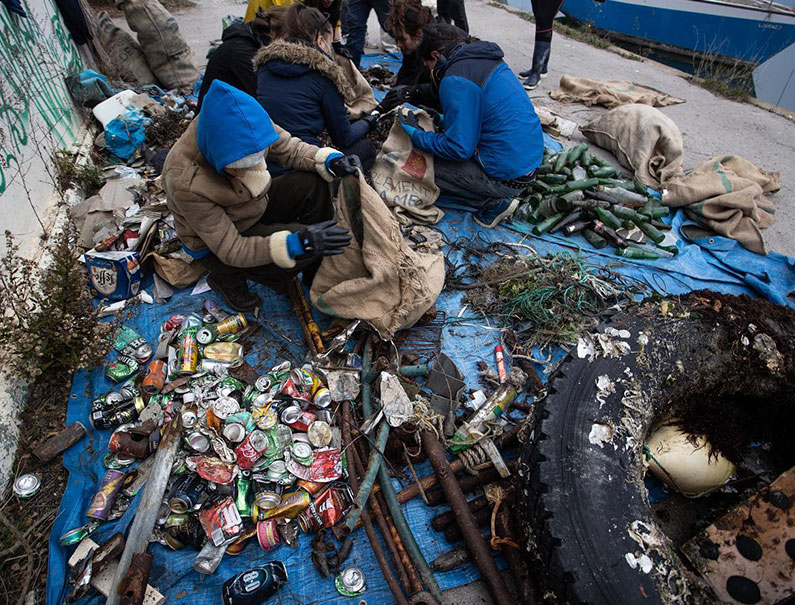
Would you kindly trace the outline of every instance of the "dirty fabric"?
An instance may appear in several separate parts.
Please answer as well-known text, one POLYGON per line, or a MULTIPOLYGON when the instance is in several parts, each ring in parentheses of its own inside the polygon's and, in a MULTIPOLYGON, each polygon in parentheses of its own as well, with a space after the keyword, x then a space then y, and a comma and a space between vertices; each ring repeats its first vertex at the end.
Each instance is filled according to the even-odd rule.
POLYGON ((578 102, 587 105, 602 105, 610 109, 626 104, 636 103, 659 107, 686 102, 660 91, 645 87, 629 81, 598 81, 580 77, 565 75, 560 80, 559 89, 549 93, 551 98, 563 102, 578 102))
POLYGON ((663 203, 672 207, 683 207, 687 216, 716 233, 736 240, 750 250, 759 254, 766 254, 766 248, 761 231, 771 225, 775 217, 774 205, 765 194, 780 190, 779 173, 765 171, 739 156, 729 156, 709 158, 687 175, 667 182, 663 194, 663 203))
POLYGON ((346 318, 367 320, 385 338, 391 338, 397 330, 411 326, 431 307, 444 286, 444 264, 441 252, 419 252, 409 248, 401 233, 399 225, 361 173, 357 179, 349 177, 342 180, 336 211, 337 220, 351 231, 354 240, 341 254, 324 258, 313 282, 310 294, 314 305, 329 315, 346 318))
POLYGON ((633 103, 613 109, 580 128, 585 137, 597 145, 612 152, 618 159, 621 165, 633 171, 635 178, 650 187, 657 188, 682 172, 683 141, 679 128, 670 118, 657 109, 646 105, 633 103))
MULTIPOLYGON (((434 162, 434 155, 414 147, 409 136, 396 118, 371 171, 371 179, 374 188, 384 201, 393 211, 400 222, 406 224, 415 221, 421 223, 437 223, 444 215, 443 211, 434 205, 439 195, 440 190, 435 181, 434 162)), ((423 110, 417 110, 415 114, 421 127, 427 131, 434 131, 432 118, 423 110)))
POLYGON ((350 121, 355 121, 367 115, 377 106, 378 102, 374 97, 373 90, 363 75, 356 67, 351 60, 344 56, 335 53, 333 56, 334 61, 342 68, 350 88, 350 93, 344 99, 345 105, 348 110, 350 121))

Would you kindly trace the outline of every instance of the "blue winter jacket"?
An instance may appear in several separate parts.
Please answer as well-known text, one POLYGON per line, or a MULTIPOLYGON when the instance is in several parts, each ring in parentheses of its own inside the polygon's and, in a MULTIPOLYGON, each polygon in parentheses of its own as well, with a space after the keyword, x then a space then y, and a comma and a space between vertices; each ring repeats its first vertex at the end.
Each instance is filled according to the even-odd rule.
POLYGON ((254 59, 254 65, 257 70, 257 98, 275 123, 303 141, 321 146, 319 135, 326 128, 334 146, 341 149, 347 149, 362 138, 369 130, 368 124, 361 120, 350 123, 343 96, 349 89, 349 85, 341 68, 330 58, 317 48, 295 39, 287 39, 273 42, 259 50, 254 59))
POLYGON ((488 175, 496 180, 510 180, 527 174, 541 165, 543 153, 543 136, 540 121, 526 92, 517 78, 502 59, 504 54, 498 45, 490 42, 480 41, 455 47, 448 58, 441 58, 434 70, 435 81, 439 83, 439 97, 444 116, 445 133, 416 131, 412 138, 414 145, 439 157, 454 161, 466 161, 474 157, 488 175))

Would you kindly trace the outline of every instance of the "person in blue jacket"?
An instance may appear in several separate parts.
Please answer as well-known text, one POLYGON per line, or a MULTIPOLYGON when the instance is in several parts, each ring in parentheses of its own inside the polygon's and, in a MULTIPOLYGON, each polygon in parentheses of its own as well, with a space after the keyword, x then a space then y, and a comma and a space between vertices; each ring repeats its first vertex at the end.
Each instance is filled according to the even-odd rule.
POLYGON ((342 69, 332 58, 333 27, 328 16, 316 9, 300 4, 294 4, 288 8, 283 21, 285 39, 273 42, 259 50, 253 61, 257 72, 257 99, 273 120, 292 135, 312 144, 321 145, 320 135, 326 129, 333 145, 348 155, 358 155, 365 170, 372 166, 376 152, 374 144, 365 137, 378 118, 377 114, 350 123, 344 98, 353 98, 353 93, 342 69))
POLYGON ((464 32, 451 25, 434 23, 425 26, 418 52, 430 70, 432 81, 437 88, 443 114, 435 117, 443 132, 428 132, 421 129, 414 114, 401 111, 401 123, 415 147, 433 154, 436 183, 445 197, 462 200, 476 210, 474 219, 482 226, 493 227, 513 213, 520 201, 516 197, 533 182, 543 155, 543 135, 540 121, 521 83, 503 60, 503 52, 497 44, 484 41, 471 41, 464 32))

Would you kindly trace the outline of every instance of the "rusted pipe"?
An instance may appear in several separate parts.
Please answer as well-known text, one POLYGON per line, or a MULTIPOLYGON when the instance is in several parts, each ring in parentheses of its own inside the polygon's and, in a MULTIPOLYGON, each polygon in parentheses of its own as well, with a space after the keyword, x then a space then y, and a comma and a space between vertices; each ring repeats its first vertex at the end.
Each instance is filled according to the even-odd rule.
MULTIPOLYGON (((414 483, 402 490, 397 494, 399 503, 403 504, 418 496, 421 492, 421 489, 427 491, 438 483, 436 473, 425 477, 414 483)), ((508 430, 494 440, 495 446, 499 449, 511 444, 517 436, 520 428, 518 425, 508 430)), ((464 469, 463 463, 457 459, 450 463, 451 470, 456 473, 464 469)), ((508 463, 509 469, 513 467, 508 463)))
POLYGON ((460 529, 475 564, 478 568, 483 579, 486 583, 494 600, 497 605, 514 605, 514 600, 505 584, 493 558, 491 551, 479 529, 472 514, 469 509, 464 494, 456 481, 455 476, 447 460, 445 452, 434 433, 427 431, 421 431, 421 437, 423 448, 437 475, 441 486, 452 509, 456 512, 460 529))
MULTIPOLYGON (((409 605, 389 565, 367 510, 363 509, 361 519, 372 550, 380 569, 396 603, 400 605, 409 605)), ((351 419, 349 402, 343 402, 343 416, 342 437, 346 453, 351 451, 350 423, 351 419)), ((359 484, 353 458, 350 454, 346 457, 350 484, 354 493, 358 496, 359 484)))
MULTIPOLYGON (((535 591, 530 576, 529 571, 520 551, 510 546, 504 546, 501 550, 507 561, 511 572, 519 601, 523 605, 535 605, 536 601, 535 591)), ((513 534, 509 511, 505 509, 499 512, 497 519, 497 525, 503 537, 511 538, 513 534)))
MULTIPOLYGON (((377 498, 375 490, 370 496, 369 504, 388 549, 402 586, 406 594, 410 595, 422 588, 419 578, 392 523, 390 518, 385 513, 386 507, 381 498, 377 498), (408 560, 408 565, 403 563, 408 560)), ((364 469, 357 447, 363 447, 362 442, 355 442, 349 451, 358 473, 363 475, 364 469)))
POLYGON ((322 338, 320 329, 313 317, 308 303, 304 294, 303 289, 296 276, 291 281, 288 287, 288 292, 293 302, 295 311, 298 316, 302 326, 305 330, 305 338, 309 347, 313 350, 314 354, 320 354, 325 352, 325 347, 322 338))
MULTIPOLYGON (((490 525, 489 524, 492 514, 493 507, 488 506, 472 513, 476 524, 479 528, 490 525)), ((463 536, 460 527, 460 523, 454 523, 444 528, 443 532, 446 539, 450 542, 455 542, 463 536)))
POLYGON ((133 556, 128 573, 124 581, 121 597, 121 605, 142 605, 144 600, 152 565, 153 556, 147 553, 136 553, 133 556))
MULTIPOLYGON (((482 486, 502 480, 497 470, 492 467, 480 472, 476 475, 470 475, 466 474, 456 480, 463 493, 472 493, 482 486)), ((442 489, 436 488, 425 493, 430 507, 444 503, 446 499, 445 493, 442 489)), ((516 467, 516 461, 512 461, 508 463, 508 468, 512 470, 516 467)))
MULTIPOLYGON (((431 527, 437 531, 441 531, 456 521, 456 517, 454 511, 446 511, 431 518, 431 527)), ((481 496, 468 501, 468 507, 473 514, 487 506, 488 502, 487 498, 481 496)))

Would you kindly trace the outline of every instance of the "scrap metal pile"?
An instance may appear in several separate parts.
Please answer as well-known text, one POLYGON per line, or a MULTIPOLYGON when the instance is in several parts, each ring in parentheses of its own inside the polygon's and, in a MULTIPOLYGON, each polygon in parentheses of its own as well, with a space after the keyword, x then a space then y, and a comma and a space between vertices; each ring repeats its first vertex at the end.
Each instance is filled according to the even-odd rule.
MULTIPOLYGON (((518 391, 504 383, 489 398, 479 391, 468 397, 459 370, 441 353, 428 364, 404 366, 393 345, 381 342, 356 322, 339 332, 329 346, 302 321, 310 351, 309 362, 297 368, 286 361, 264 372, 255 372, 243 359, 250 328, 243 314, 227 316, 209 299, 199 313, 172 317, 162 324, 158 343, 154 347, 130 328, 120 328, 113 343, 118 357, 106 366, 106 376, 120 385, 93 400, 91 422, 96 430, 113 430, 104 462, 107 471, 86 514, 89 522, 61 536, 62 545, 81 544, 72 559, 72 600, 86 595, 109 558, 121 555, 110 594, 120 585, 144 595, 153 560, 146 547, 153 540, 173 550, 195 549, 194 569, 201 574, 214 574, 223 557, 257 547, 264 552, 296 546, 300 533, 312 534, 312 563, 342 596, 357 596, 367 589, 362 569, 345 565, 358 527, 364 526, 373 553, 396 602, 439 602, 443 594, 399 506, 420 494, 428 504, 449 501, 453 511, 434 518, 431 525, 452 540, 463 538, 468 548, 455 550, 432 563, 435 570, 448 570, 472 558, 500 604, 511 599, 479 526, 492 524, 492 548, 516 549, 508 507, 499 507, 512 491, 506 482, 515 464, 502 458, 519 430, 505 419, 518 391), (126 540, 119 533, 98 548, 87 538, 101 523, 120 518, 136 496, 141 499, 126 540), (411 469, 414 484, 396 494, 389 471, 406 478, 404 463, 411 469), (427 458, 437 474, 419 479, 412 463, 427 458), (468 503, 463 493, 477 489, 490 483, 487 494, 468 503), (455 422, 460 404, 472 408, 463 425, 455 422), (458 480, 454 474, 464 468, 473 476, 458 480), (444 445, 460 459, 448 463, 444 445)), ((225 581, 223 603, 240 603, 267 598, 288 582, 286 566, 275 560, 225 581)), ((516 569, 516 578, 527 576, 516 552, 505 553, 516 569)))
POLYGON ((568 236, 580 234, 595 248, 614 247, 617 255, 635 259, 648 259, 669 258, 677 254, 675 240, 669 235, 671 226, 660 220, 670 212, 642 183, 618 179, 619 171, 612 164, 590 153, 587 144, 583 143, 553 155, 545 148, 543 162, 537 172, 537 178, 514 217, 532 223, 532 234, 556 233, 568 236))

